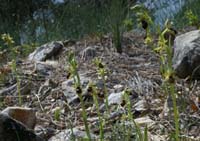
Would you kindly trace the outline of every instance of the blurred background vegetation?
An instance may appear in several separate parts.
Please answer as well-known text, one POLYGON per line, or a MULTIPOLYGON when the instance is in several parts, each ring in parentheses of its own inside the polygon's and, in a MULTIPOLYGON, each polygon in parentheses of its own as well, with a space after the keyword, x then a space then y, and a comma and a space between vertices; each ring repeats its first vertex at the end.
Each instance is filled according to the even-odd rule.
MULTIPOLYGON (((137 3, 141 3, 145 5, 150 10, 154 20, 156 24, 162 25, 166 18, 170 18, 174 20, 175 26, 181 28, 188 25, 188 23, 184 14, 189 8, 196 15, 200 15, 200 0, 160 0, 158 1, 154 0, 27 0, 1 0, 0 5, 0 34, 6 33, 13 37, 16 45, 23 44, 39 43, 40 44, 50 41, 54 40, 75 39, 79 39, 86 35, 96 35, 100 36, 105 33, 112 32, 115 23, 120 24, 127 19, 131 19, 135 23, 134 13, 131 13, 129 9, 132 6, 137 3), (120 7, 115 8, 117 1, 120 1, 120 7)), ((134 24, 130 26, 134 26, 134 24)), ((0 43, 2 45, 1 40, 0 43)))

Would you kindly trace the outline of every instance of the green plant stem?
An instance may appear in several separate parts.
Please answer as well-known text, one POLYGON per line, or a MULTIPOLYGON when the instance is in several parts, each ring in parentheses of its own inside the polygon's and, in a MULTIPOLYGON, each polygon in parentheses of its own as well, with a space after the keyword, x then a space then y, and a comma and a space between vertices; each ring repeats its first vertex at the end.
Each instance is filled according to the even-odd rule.
POLYGON ((69 123, 72 136, 72 140, 75 141, 76 140, 75 137, 73 129, 73 125, 70 119, 69 122, 69 123))
POLYGON ((175 128, 175 137, 176 141, 179 141, 179 114, 176 101, 176 96, 174 88, 174 85, 173 84, 169 84, 170 89, 170 93, 172 97, 173 107, 174 114, 175 128))
POLYGON ((103 122, 101 114, 100 115, 99 104, 98 103, 96 90, 94 91, 93 92, 93 98, 95 103, 96 109, 97 107, 97 112, 100 124, 99 126, 100 130, 100 140, 103 141, 104 137, 103 128, 103 122))
POLYGON ((103 73, 102 80, 103 78, 104 91, 106 103, 105 102, 107 114, 108 117, 109 112, 109 108, 108 99, 108 95, 107 91, 106 82, 105 75, 103 73))
POLYGON ((133 118, 133 122, 135 126, 136 130, 138 136, 140 141, 143 141, 143 136, 140 128, 134 120, 133 118))
MULTIPOLYGON (((87 135, 89 140, 91 140, 91 137, 89 127, 87 121, 87 116, 85 107, 82 95, 82 93, 81 93, 79 94, 78 95, 79 99, 80 99, 82 110, 82 115, 85 128, 87 135)), ((74 73, 77 79, 77 83, 80 88, 82 89, 81 86, 80 77, 77 70, 75 68, 75 72, 74 73)))
POLYGON ((179 114, 176 101, 176 95, 174 85, 175 84, 171 83, 165 82, 164 86, 165 92, 169 95, 171 95, 173 106, 174 117, 175 125, 175 140, 178 141, 179 141, 179 132, 180 134, 179 129, 179 114))
MULTIPOLYGON (((82 115, 85 127, 87 135, 89 140, 91 140, 91 137, 89 127, 87 121, 87 116, 85 107, 82 95, 82 93, 80 94, 78 94, 81 104, 82 110, 82 115)), ((76 70, 76 73, 75 73, 77 77, 79 87, 80 85, 81 87, 80 78, 78 72, 76 70)))
POLYGON ((148 141, 148 129, 146 125, 144 133, 144 141, 148 141))
POLYGON ((128 90, 124 90, 124 96, 126 103, 128 111, 128 116, 129 120, 133 121, 131 120, 133 120, 131 109, 131 104, 128 94, 129 96, 129 92, 126 91, 128 90))
POLYGON ((81 112, 85 128, 87 136, 89 141, 91 141, 91 137, 89 127, 87 121, 87 115, 86 111, 85 106, 82 95, 82 90, 80 78, 77 67, 77 62, 76 62, 74 54, 73 53, 69 55, 69 61, 71 69, 71 73, 73 77, 74 83, 76 88, 80 89, 78 93, 77 91, 77 94, 80 100, 82 110, 81 112))
POLYGON ((118 24, 116 22, 115 28, 113 32, 114 36, 113 34, 114 38, 114 44, 118 53, 122 53, 121 40, 121 36, 120 29, 118 28, 120 28, 118 24))
MULTIPOLYGON (((128 96, 128 91, 127 93, 125 89, 124 94, 124 96, 127 103, 128 113, 128 117, 131 122, 133 122, 134 126, 135 126, 138 137, 140 141, 144 141, 143 138, 143 136, 140 128, 134 120, 132 115, 131 108, 131 102, 129 97, 128 96)), ((143 135, 147 138, 145 135, 145 134, 143 135)))
POLYGON ((78 86, 81 86, 80 76, 79 75, 77 69, 75 72, 76 79, 77 77, 77 82, 78 86))
POLYGON ((82 92, 81 94, 78 94, 81 104, 82 110, 81 114, 82 113, 83 120, 85 128, 89 141, 91 141, 91 137, 89 127, 87 121, 87 117, 84 103, 82 96, 82 92))

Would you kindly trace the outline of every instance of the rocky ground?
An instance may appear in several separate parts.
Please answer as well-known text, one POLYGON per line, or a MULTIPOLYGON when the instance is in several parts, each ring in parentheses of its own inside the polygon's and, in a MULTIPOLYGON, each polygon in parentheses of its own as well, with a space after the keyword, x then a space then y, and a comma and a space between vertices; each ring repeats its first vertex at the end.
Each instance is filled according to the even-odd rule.
MULTIPOLYGON (((97 86, 99 106, 101 113, 105 113, 105 98, 103 81, 98 77, 97 68, 93 60, 97 57, 101 59, 107 71, 106 87, 108 94, 108 101, 110 112, 108 117, 105 122, 104 130, 107 140, 123 140, 123 132, 116 127, 121 128, 119 123, 129 123, 124 116, 127 114, 126 104, 123 97, 123 91, 128 87, 131 91, 130 95, 131 103, 131 111, 136 122, 143 129, 146 125, 148 129, 149 140, 155 141, 168 140, 173 140, 169 138, 175 130, 173 116, 172 104, 171 100, 162 88, 162 79, 159 70, 159 60, 151 48, 145 45, 142 35, 130 32, 125 34, 123 40, 123 54, 118 54, 114 49, 110 36, 104 36, 101 40, 96 37, 87 37, 79 41, 72 41, 70 40, 49 45, 50 46, 61 46, 59 50, 53 50, 54 53, 44 57, 47 53, 39 54, 35 59, 33 54, 27 59, 21 61, 17 61, 17 73, 20 83, 20 88, 15 77, 10 71, 5 71, 8 82, 2 86, 0 91, 1 101, 1 110, 13 106, 19 106, 19 88, 22 99, 22 105, 19 107, 29 107, 36 110, 37 119, 37 123, 34 131, 43 138, 53 141, 62 141, 71 139, 71 128, 73 128, 74 134, 78 139, 86 135, 84 131, 84 126, 81 114, 81 105, 73 85, 73 79, 69 77, 69 71, 68 55, 70 51, 74 51, 78 65, 79 72, 83 89, 83 96, 87 113, 89 126, 93 138, 98 138, 99 134, 98 118, 96 109, 91 95, 88 91, 88 84, 92 82, 97 86)), ((176 83, 178 109, 180 113, 180 125, 182 140, 200 140, 200 118, 199 101, 200 89, 198 81, 189 81, 177 78, 176 83)), ((42 48, 37 52, 40 52, 42 48)))

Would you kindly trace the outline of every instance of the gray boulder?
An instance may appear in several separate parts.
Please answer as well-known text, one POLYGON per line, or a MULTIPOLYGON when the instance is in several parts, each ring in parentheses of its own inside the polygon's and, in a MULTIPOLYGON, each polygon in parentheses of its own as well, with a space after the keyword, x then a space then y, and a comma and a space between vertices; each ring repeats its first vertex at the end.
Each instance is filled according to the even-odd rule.
POLYGON ((85 61, 93 59, 95 56, 96 58, 97 52, 95 47, 88 46, 90 47, 85 48, 81 53, 81 59, 85 61))
POLYGON ((123 101, 124 97, 124 93, 122 92, 118 92, 120 93, 111 93, 108 97, 108 105, 110 105, 121 104, 123 101))
POLYGON ((173 67, 177 76, 181 78, 186 78, 187 76, 191 76, 193 80, 194 79, 199 79, 200 77, 200 30, 193 30, 195 31, 188 32, 179 36, 176 37, 174 44, 174 50, 173 63, 173 67))
POLYGON ((56 56, 63 47, 64 46, 62 42, 53 42, 45 44, 38 48, 32 53, 29 55, 28 60, 35 61, 44 61, 53 57, 54 56, 56 56))
POLYGON ((14 107, 8 107, 2 111, 1 114, 7 115, 15 120, 16 120, 20 122, 25 126, 28 128, 33 130, 36 124, 36 111, 34 109, 30 108, 14 107))
POLYGON ((0 141, 45 141, 45 140, 36 135, 33 131, 25 127, 22 123, 15 120, 9 116, 5 114, 1 113, 0 114, 0 141))

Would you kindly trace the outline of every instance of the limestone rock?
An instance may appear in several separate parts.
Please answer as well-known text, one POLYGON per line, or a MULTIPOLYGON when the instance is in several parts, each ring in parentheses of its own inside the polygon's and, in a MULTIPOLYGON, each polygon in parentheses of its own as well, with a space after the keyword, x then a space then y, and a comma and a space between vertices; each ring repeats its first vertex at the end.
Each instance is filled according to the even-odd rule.
MULTIPOLYGON (((75 104, 73 103, 79 102, 79 99, 76 93, 76 91, 74 87, 74 83, 72 78, 70 79, 69 79, 63 82, 62 83, 61 88, 62 86, 62 90, 67 100, 70 104, 75 104)), ((89 78, 82 76, 80 76, 80 78, 83 89, 86 88, 89 82, 89 78)))
POLYGON ((108 105, 122 104, 120 103, 122 103, 124 98, 123 97, 124 93, 122 92, 118 92, 120 93, 111 93, 108 97, 108 105))
POLYGON ((146 100, 142 99, 143 100, 139 100, 137 103, 136 102, 133 106, 136 111, 142 112, 147 110, 148 108, 147 109, 147 104, 146 100))
POLYGON ((28 60, 35 61, 44 61, 53 57, 54 56, 56 56, 63 47, 63 43, 61 42, 53 42, 45 44, 38 48, 32 53, 29 55, 28 60))
POLYGON ((9 116, 3 113, 0 113, 0 140, 3 141, 44 141, 44 139, 43 139, 38 136, 31 130, 27 128, 22 124, 16 120, 15 120, 9 116))
POLYGON ((145 116, 145 117, 136 118, 135 121, 138 125, 143 126, 147 126, 147 127, 155 123, 152 119, 151 120, 149 116, 145 116))
POLYGON ((68 39, 64 41, 63 42, 63 43, 65 47, 74 45, 75 43, 76 45, 76 41, 72 39, 68 39))
POLYGON ((13 107, 9 107, 5 109, 1 112, 1 113, 5 115, 7 115, 12 118, 20 122, 25 126, 30 129, 34 129, 34 128, 36 124, 36 114, 35 110, 31 109, 33 108, 29 108, 13 107))
POLYGON ((38 62, 35 62, 35 71, 38 73, 45 75, 50 75, 54 69, 56 69, 58 66, 58 62, 54 61, 48 61, 44 62, 40 61, 36 61, 38 62))
POLYGON ((86 48, 81 52, 81 56, 82 60, 86 61, 89 60, 90 60, 96 57, 96 48, 94 47, 90 47, 90 46, 86 48))
POLYGON ((199 79, 200 77, 200 30, 193 30, 195 31, 188 32, 182 35, 176 37, 174 44, 174 51, 173 62, 173 66, 175 70, 176 75, 180 77, 181 78, 185 78, 188 76, 192 76, 192 78, 197 79, 199 79))

